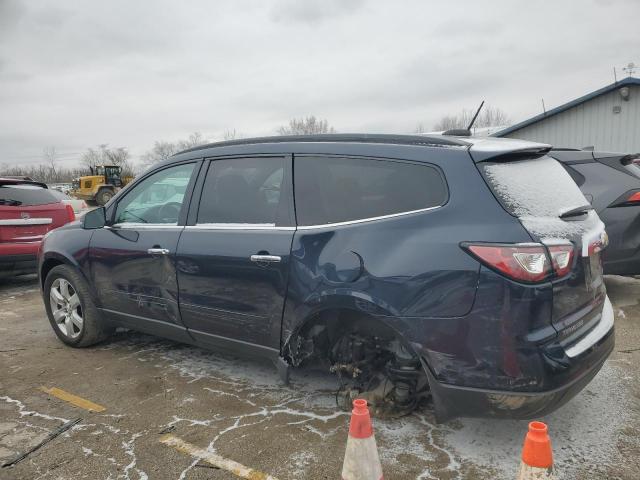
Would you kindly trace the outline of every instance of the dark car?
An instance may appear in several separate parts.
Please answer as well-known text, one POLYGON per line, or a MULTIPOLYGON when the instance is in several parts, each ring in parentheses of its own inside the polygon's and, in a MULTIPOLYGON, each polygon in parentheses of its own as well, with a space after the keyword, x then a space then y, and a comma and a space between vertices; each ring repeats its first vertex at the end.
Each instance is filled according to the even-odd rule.
POLYGON ((61 202, 46 185, 29 179, 18 178, 0 177, 0 278, 36 272, 36 256, 42 239, 45 234, 53 229, 75 220, 74 210, 61 202))
POLYGON ((263 356, 272 359, 285 379, 291 366, 319 365, 339 375, 341 399, 365 395, 378 410, 408 412, 425 396, 432 395, 438 419, 469 415, 527 418, 553 411, 580 391, 596 374, 614 346, 613 312, 603 284, 600 255, 605 239, 603 224, 560 163, 547 156, 549 146, 505 139, 459 139, 442 136, 330 135, 324 136, 264 138, 220 143, 187 150, 148 170, 104 207, 87 213, 81 223, 59 229, 46 237, 38 262, 45 306, 55 333, 66 344, 83 348, 105 338, 118 325, 192 344, 263 356))
POLYGON ((549 154, 560 161, 590 202, 606 226, 610 244, 603 256, 605 274, 632 275, 640 275, 640 154, 620 154, 567 149, 554 149, 549 154))

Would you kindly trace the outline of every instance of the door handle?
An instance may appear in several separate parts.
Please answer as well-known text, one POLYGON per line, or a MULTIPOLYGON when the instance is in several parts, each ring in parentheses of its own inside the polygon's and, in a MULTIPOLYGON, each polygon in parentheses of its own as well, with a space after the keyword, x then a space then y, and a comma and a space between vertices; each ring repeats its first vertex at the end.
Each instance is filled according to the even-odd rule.
POLYGON ((161 248, 149 248, 147 251, 148 254, 155 255, 167 255, 170 253, 169 249, 161 248))
POLYGON ((250 259, 252 262, 259 263, 278 263, 282 260, 280 256, 270 255, 251 255, 250 259))

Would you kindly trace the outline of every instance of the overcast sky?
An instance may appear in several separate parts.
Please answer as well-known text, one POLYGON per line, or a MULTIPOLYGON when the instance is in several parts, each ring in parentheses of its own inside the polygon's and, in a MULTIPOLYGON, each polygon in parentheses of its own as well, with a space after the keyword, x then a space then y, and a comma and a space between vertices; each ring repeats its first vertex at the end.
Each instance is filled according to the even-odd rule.
POLYGON ((340 132, 412 132, 420 121, 429 129, 442 115, 477 106, 482 99, 505 110, 514 122, 541 112, 541 97, 550 108, 613 82, 612 67, 622 67, 632 60, 640 64, 640 0, 533 1, 529 0, 472 1, 307 0, 161 1, 28 1, 0 0, 0 163, 41 163, 43 147, 55 146, 66 162, 73 162, 83 150, 105 142, 114 147, 127 147, 135 158, 150 148, 155 140, 178 140, 197 130, 210 139, 220 138, 226 129, 235 129, 246 136, 272 134, 290 118, 312 114, 326 119, 340 132))

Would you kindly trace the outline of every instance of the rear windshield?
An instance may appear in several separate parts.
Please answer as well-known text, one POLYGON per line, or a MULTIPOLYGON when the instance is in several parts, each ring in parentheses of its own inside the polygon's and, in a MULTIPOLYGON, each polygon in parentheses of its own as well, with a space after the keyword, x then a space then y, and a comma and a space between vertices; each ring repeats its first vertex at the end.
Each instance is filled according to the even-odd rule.
POLYGON ((577 208, 590 205, 575 182, 559 162, 549 156, 534 159, 500 163, 482 163, 480 167, 491 189, 508 212, 526 222, 528 230, 540 235, 549 235, 566 233, 570 230, 579 230, 583 228, 575 222, 570 223, 559 219, 562 214, 577 208))
POLYGON ((61 200, 70 200, 71 198, 69 196, 62 192, 58 190, 54 189, 50 189, 48 190, 56 199, 61 200))
POLYGON ((544 157, 538 159, 500 163, 493 163, 481 164, 485 177, 493 191, 504 206, 511 214, 519 217, 528 216, 537 216, 558 217, 567 210, 589 204, 579 188, 559 162, 549 157, 544 157))
POLYGON ((58 202, 55 196, 47 189, 34 185, 0 185, 0 205, 17 206, 30 206, 54 203, 58 202))

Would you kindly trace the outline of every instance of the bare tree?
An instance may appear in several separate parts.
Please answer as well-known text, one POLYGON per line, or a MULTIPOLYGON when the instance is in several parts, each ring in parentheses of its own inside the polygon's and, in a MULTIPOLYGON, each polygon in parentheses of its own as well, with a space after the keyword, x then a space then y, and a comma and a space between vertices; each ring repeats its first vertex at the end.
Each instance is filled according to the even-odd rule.
POLYGON ((186 139, 180 140, 176 142, 160 141, 154 142, 154 145, 151 150, 143 154, 141 158, 144 164, 150 165, 167 159, 178 152, 204 144, 205 140, 203 136, 200 132, 194 132, 186 139))
POLYGON ((133 176, 136 172, 135 166, 131 160, 130 155, 127 149, 123 147, 113 148, 109 148, 108 144, 102 144, 96 149, 90 148, 81 155, 80 163, 92 172, 97 165, 111 165, 120 166, 124 176, 133 176))
POLYGON ((32 165, 14 165, 10 166, 6 164, 0 164, 0 176, 25 176, 44 183, 69 183, 74 178, 87 173, 82 168, 67 168, 62 166, 56 165, 55 174, 52 170, 50 164, 43 163, 32 165))
POLYGON ((224 131, 223 135, 223 139, 226 141, 234 140, 235 139, 242 138, 243 135, 241 133, 237 132, 235 128, 231 129, 228 129, 224 131))
POLYGON ((290 120, 288 125, 279 127, 276 132, 280 135, 309 135, 318 134, 335 133, 336 131, 333 127, 329 125, 327 119, 319 119, 312 115, 305 118, 296 119, 296 118, 290 120))
POLYGON ((176 144, 170 142, 164 141, 155 141, 153 146, 151 150, 142 155, 142 160, 145 164, 150 165, 167 159, 176 153, 177 153, 177 148, 176 144))
POLYGON ((101 156, 100 151, 92 148, 88 148, 87 151, 82 154, 80 158, 80 163, 85 167, 90 170, 94 170, 96 165, 99 165, 103 160, 101 156))
POLYGON ((426 129, 423 122, 419 122, 414 131, 414 133, 421 134, 426 133, 426 129))
MULTIPOLYGON (((480 113, 473 126, 477 128, 501 126, 505 126, 509 124, 510 120, 508 116, 504 111, 497 107, 485 106, 480 113)), ((463 129, 467 128, 476 111, 464 109, 458 115, 445 115, 433 126, 433 131, 443 131, 453 129, 463 129)))
POLYGON ((206 143, 203 135, 199 132, 193 132, 187 139, 183 140, 179 140, 176 145, 178 151, 186 150, 206 143))
POLYGON ((48 165, 51 171, 54 178, 56 174, 56 168, 57 154, 55 146, 49 146, 44 148, 43 149, 43 157, 45 161, 48 165))

